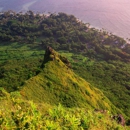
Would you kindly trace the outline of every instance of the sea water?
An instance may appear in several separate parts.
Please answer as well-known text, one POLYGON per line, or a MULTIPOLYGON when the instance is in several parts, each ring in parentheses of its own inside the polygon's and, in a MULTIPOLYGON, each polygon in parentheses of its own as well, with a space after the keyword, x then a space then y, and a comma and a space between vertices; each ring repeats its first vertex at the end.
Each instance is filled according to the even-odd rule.
POLYGON ((28 10, 33 10, 34 12, 38 12, 42 13, 42 12, 46 13, 50 12, 53 13, 64 12, 66 13, 75 15, 76 17, 80 19, 84 22, 89 23, 93 26, 99 28, 103 28, 110 32, 111 32, 117 35, 121 36, 125 38, 130 38, 130 0, 0 0, 0 11, 13 10, 18 12, 22 11, 24 12, 28 10))

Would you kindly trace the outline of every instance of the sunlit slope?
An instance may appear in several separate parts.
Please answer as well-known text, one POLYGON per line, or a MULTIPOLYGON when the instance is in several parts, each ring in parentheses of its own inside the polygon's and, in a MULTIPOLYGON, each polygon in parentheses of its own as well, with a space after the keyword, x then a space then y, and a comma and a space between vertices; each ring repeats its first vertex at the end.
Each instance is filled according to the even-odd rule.
POLYGON ((66 58, 61 56, 51 48, 48 48, 46 51, 43 64, 42 67, 43 67, 43 71, 37 75, 38 76, 33 77, 27 81, 25 83, 22 90, 21 89, 21 94, 26 98, 30 100, 32 100, 36 102, 45 102, 53 105, 61 103, 63 105, 69 107, 84 107, 100 109, 116 111, 115 107, 111 104, 111 103, 103 94, 100 90, 92 86, 87 82, 74 73, 70 68, 71 66, 69 62, 66 58))
POLYGON ((18 91, 16 92, 8 93, 2 88, 0 88, 0 96, 1 94, 0 101, 0 129, 3 130, 25 129, 34 130, 38 130, 40 129, 47 130, 51 129, 56 130, 68 129, 75 130, 129 130, 129 127, 125 126, 122 126, 115 121, 117 120, 112 119, 112 114, 108 111, 103 112, 101 111, 95 111, 84 108, 68 108, 64 107, 60 104, 57 106, 52 106, 43 102, 44 103, 33 103, 32 101, 23 99, 19 92, 18 91))

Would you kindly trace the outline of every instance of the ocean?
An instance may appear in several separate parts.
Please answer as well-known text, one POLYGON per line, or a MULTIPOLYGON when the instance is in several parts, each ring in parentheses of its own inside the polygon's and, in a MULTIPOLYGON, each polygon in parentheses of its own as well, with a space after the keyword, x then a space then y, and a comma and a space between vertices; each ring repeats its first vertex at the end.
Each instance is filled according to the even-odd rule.
POLYGON ((0 11, 14 10, 14 11, 18 12, 22 11, 23 12, 30 10, 35 11, 33 12, 46 13, 50 12, 53 13, 64 12, 68 14, 72 14, 74 15, 81 20, 86 23, 90 23, 91 25, 92 26, 101 29, 103 28, 107 30, 107 31, 119 36, 126 38, 130 38, 130 0, 0 0, 0 11))

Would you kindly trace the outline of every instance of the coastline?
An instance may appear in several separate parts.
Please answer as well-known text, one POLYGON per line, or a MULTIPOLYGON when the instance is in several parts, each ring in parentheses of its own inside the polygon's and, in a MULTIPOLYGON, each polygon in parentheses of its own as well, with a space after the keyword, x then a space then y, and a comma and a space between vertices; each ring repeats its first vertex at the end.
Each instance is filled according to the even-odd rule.
MULTIPOLYGON (((85 23, 88 23, 89 24, 89 28, 94 28, 98 30, 103 30, 107 32, 110 37, 110 32, 112 36, 113 35, 114 35, 124 39, 126 42, 126 44, 130 44, 130 39, 129 41, 130 38, 122 37, 124 36, 119 36, 117 33, 109 31, 108 30, 104 28, 99 28, 101 27, 90 25, 92 24, 88 22, 79 18, 77 18, 77 21, 85 23)), ((20 10, 24 12, 22 13, 24 13, 28 11, 30 6, 31 6, 36 2, 38 1, 36 0, 32 2, 30 2, 24 5, 22 10, 20 10)), ((47 12, 41 13, 40 12, 38 13, 40 16, 44 15, 43 14, 47 17, 51 14, 47 12)), ((2 13, 2 9, 4 8, 0 7, 0 13, 2 13)), ((38 14, 35 12, 34 11, 34 15, 38 14)), ((21 11, 17 12, 18 13, 21 11)), ((70 15, 72 14, 67 14, 70 15)), ((75 14, 74 16, 76 17, 75 14)))
POLYGON ((91 24, 91 26, 95 28, 100 29, 104 28, 105 29, 109 32, 113 33, 113 34, 123 38, 126 39, 126 38, 130 38, 130 13, 129 8, 130 2, 122 0, 112 0, 106 1, 100 0, 96 1, 82 0, 72 0, 74 1, 66 0, 61 0, 63 1, 57 0, 31 0, 25 0, 27 1, 20 0, 16 2, 15 0, 11 0, 7 2, 7 0, 5 1, 2 0, 2 2, 0 2, 1 8, 0 6, 0 11, 12 10, 18 12, 22 11, 22 12, 26 11, 31 10, 35 12, 60 12, 64 12, 68 14, 71 14, 82 20, 83 22, 87 22, 91 24))

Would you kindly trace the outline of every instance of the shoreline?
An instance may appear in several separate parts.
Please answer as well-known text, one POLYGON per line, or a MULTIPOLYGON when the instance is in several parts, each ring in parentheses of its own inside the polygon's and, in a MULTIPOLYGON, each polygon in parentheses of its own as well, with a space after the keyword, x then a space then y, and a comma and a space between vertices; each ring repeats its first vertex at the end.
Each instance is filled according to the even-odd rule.
POLYGON ((126 42, 126 44, 130 44, 130 40, 127 39, 130 39, 130 37, 128 38, 126 38, 122 36, 120 36, 114 32, 111 32, 104 28, 102 28, 95 26, 91 25, 91 23, 84 21, 80 20, 82 19, 77 18, 77 21, 81 22, 82 21, 84 23, 88 23, 89 25, 90 23, 89 28, 94 28, 98 30, 103 30, 107 32, 108 32, 108 36, 110 36, 110 32, 113 36, 114 35, 124 39, 126 42))
MULTIPOLYGON (((122 36, 120 36, 114 32, 111 32, 104 28, 102 28, 95 26, 91 25, 91 23, 84 21, 78 18, 74 15, 76 18, 78 22, 88 23, 89 24, 89 28, 94 28, 98 30, 103 30, 107 32, 110 37, 110 33, 113 35, 117 36, 124 39, 126 42, 126 44, 130 44, 130 39, 129 41, 130 37, 128 38, 126 38, 122 36)), ((38 1, 36 0, 27 4, 24 4, 26 5, 22 8, 26 8, 25 9, 15 13, 21 13, 19 12, 24 11, 22 12, 23 14, 30 10, 27 9, 36 2, 38 1)), ((42 13, 38 12, 37 14, 35 11, 33 11, 34 15, 39 14, 40 16, 45 15, 47 17, 51 16, 50 15, 50 14, 46 12, 42 13)), ((0 14, 2 14, 2 9, 4 8, 0 7, 0 14)), ((70 15, 72 14, 67 14, 70 15)), ((58 14, 57 12, 56 14, 58 14)))
POLYGON ((67 14, 71 14, 82 20, 83 22, 87 22, 92 24, 90 25, 95 28, 100 29, 104 28, 105 29, 109 32, 111 32, 115 35, 116 35, 125 39, 128 38, 130 38, 130 13, 129 8, 130 2, 127 0, 127 2, 122 0, 109 0, 108 3, 106 1, 100 0, 96 1, 82 0, 73 0, 75 1, 65 0, 60 1, 54 0, 42 0, 28 0, 24 1, 20 0, 16 2, 15 0, 6 1, 2 0, 0 3, 1 7, 3 7, 3 9, 1 8, 1 11, 11 10, 11 9, 16 11, 17 12, 30 10, 34 12, 47 12, 45 13, 52 12, 64 12, 67 14))

